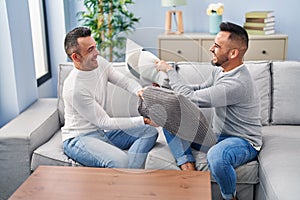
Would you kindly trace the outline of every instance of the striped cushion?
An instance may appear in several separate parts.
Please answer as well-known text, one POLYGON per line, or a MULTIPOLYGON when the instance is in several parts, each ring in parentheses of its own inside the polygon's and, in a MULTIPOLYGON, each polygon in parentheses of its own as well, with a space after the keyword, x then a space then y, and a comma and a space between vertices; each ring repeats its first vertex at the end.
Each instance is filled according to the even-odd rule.
POLYGON ((210 125, 211 123, 207 120, 199 107, 185 97, 181 95, 176 94, 172 91, 167 89, 155 87, 150 87, 145 89, 143 96, 144 98, 143 103, 140 104, 139 113, 140 111, 141 115, 147 116, 157 124, 163 127, 172 133, 185 140, 198 143, 204 145, 202 146, 210 147, 216 143, 216 136, 212 131, 210 125))

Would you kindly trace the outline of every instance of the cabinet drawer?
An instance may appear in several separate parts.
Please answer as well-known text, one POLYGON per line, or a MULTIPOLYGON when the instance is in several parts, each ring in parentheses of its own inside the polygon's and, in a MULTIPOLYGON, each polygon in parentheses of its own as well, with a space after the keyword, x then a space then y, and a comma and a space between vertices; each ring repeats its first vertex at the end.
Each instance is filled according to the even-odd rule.
POLYGON ((285 40, 281 39, 276 39, 272 40, 250 40, 249 43, 249 47, 244 58, 246 59, 244 60, 285 60, 285 40))
POLYGON ((199 50, 198 45, 198 40, 186 40, 182 39, 184 40, 160 40, 159 45, 159 55, 160 59, 162 59, 166 61, 176 61, 174 62, 183 61, 198 61, 199 50))
POLYGON ((210 49, 214 43, 214 40, 212 39, 208 40, 202 40, 201 45, 200 45, 202 49, 201 54, 201 61, 204 62, 210 62, 212 58, 212 52, 211 54, 210 49))

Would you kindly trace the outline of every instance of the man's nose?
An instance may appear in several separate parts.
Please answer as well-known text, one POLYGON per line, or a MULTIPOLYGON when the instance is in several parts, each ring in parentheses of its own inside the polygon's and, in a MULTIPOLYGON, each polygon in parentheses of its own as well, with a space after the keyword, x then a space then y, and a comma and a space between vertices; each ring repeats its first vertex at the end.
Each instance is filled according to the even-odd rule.
POLYGON ((96 50, 96 55, 100 55, 100 51, 98 49, 94 49, 96 50))

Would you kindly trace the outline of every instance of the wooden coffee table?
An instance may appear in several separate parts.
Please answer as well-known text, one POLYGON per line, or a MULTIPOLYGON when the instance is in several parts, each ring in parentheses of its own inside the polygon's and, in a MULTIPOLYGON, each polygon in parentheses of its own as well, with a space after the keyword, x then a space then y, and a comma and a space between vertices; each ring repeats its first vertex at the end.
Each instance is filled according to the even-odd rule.
POLYGON ((145 200, 152 199, 158 200, 189 199, 201 199, 206 200, 211 199, 211 189, 210 176, 209 172, 193 171, 193 172, 173 170, 148 170, 126 169, 93 168, 87 167, 73 167, 51 166, 39 166, 34 172, 15 192, 10 198, 11 200, 18 199, 38 200, 53 199, 57 200, 62 199, 64 200, 69 199, 73 200, 80 199, 80 200, 87 199, 123 199, 145 200))

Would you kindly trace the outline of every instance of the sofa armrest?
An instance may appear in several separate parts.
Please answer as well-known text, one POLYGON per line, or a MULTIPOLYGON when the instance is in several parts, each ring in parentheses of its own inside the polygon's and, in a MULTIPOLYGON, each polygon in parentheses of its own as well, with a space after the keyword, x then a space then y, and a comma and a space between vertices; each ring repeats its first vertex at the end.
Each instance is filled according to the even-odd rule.
POLYGON ((48 141, 51 137, 60 127, 60 126, 57 108, 57 99, 55 98, 50 99, 42 98, 33 103, 32 105, 14 119, 0 129, 0 186, 0 199, 7 199, 15 190, 31 173, 30 167, 31 157, 34 150, 41 145, 48 141))

